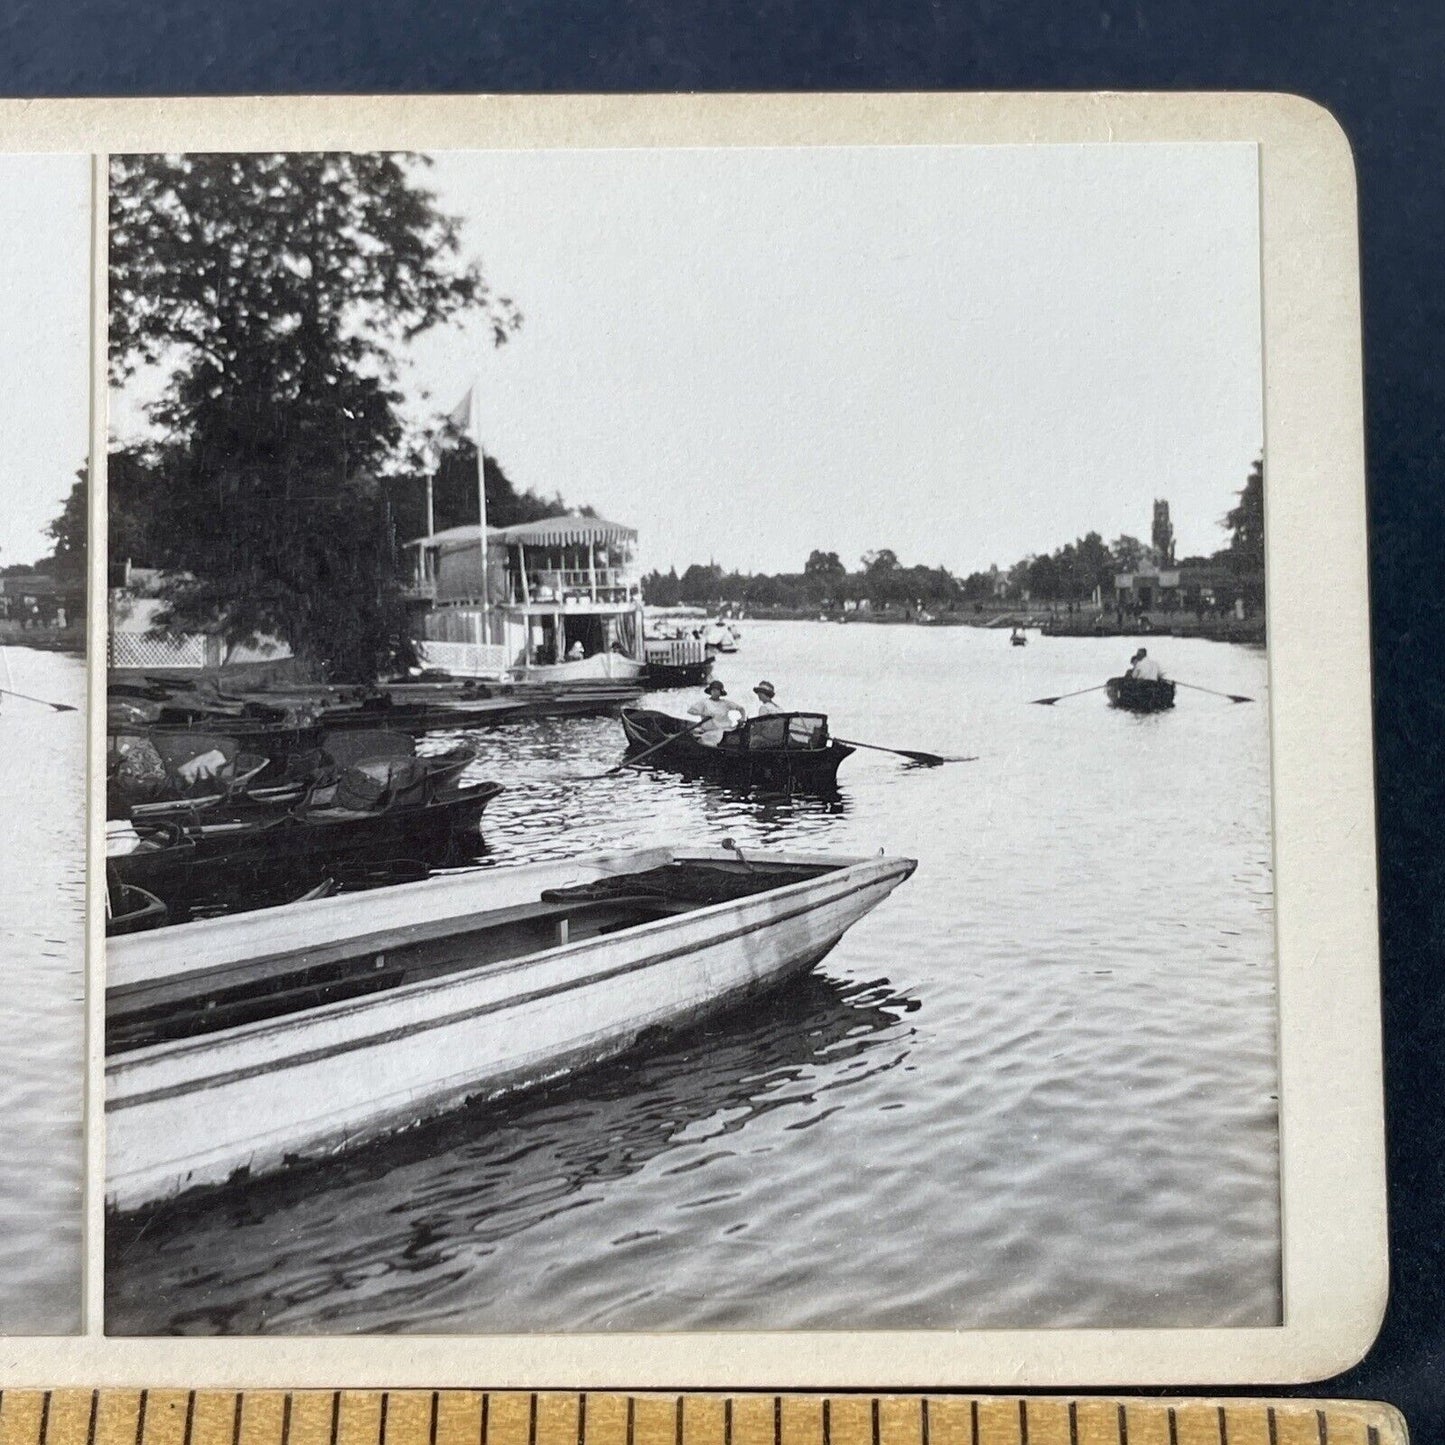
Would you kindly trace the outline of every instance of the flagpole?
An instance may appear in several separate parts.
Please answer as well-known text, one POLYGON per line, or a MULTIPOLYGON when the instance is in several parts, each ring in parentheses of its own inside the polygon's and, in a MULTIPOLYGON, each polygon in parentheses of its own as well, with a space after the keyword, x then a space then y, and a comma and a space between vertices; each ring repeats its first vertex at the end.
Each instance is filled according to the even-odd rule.
POLYGON ((480 376, 471 388, 469 421, 477 457, 477 484, 479 508, 479 551, 484 644, 490 642, 489 607, 487 580, 487 516, 485 492, 485 459, 481 435, 479 411, 480 391, 480 376))

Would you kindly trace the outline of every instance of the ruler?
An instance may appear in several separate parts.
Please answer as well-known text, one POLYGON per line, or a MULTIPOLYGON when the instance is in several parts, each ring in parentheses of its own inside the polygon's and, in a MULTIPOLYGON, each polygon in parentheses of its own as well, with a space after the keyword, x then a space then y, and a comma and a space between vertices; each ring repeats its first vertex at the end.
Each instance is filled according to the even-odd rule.
POLYGON ((1184 1400, 926 1395, 868 1395, 475 1391, 67 1390, 0 1391, 0 1445, 1407 1445, 1400 1415, 1386 1405, 1342 1401, 1184 1400))

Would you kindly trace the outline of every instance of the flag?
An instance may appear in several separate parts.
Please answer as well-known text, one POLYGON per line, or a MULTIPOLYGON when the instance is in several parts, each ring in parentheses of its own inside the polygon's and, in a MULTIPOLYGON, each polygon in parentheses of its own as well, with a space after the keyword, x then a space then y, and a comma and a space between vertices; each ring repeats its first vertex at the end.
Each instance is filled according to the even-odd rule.
POLYGON ((476 388, 475 383, 469 387, 460 402, 448 415, 448 421, 458 428, 476 444, 478 440, 475 423, 475 412, 476 388))

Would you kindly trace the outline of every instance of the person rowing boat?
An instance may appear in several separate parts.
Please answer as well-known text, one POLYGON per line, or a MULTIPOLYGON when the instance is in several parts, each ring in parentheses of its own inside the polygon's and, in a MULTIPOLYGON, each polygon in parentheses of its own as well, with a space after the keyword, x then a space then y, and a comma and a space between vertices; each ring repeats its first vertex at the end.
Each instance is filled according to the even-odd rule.
POLYGON ((717 747, 725 733, 733 728, 745 715, 744 710, 735 704, 726 703, 721 700, 726 697, 726 688, 720 680, 713 678, 706 684, 704 697, 688 707, 688 714, 703 720, 695 735, 698 741, 708 747, 717 747))
POLYGON ((1149 657, 1145 648, 1140 647, 1131 658, 1131 665, 1127 676, 1135 680, 1144 681, 1163 681, 1164 674, 1160 665, 1155 659, 1149 657))

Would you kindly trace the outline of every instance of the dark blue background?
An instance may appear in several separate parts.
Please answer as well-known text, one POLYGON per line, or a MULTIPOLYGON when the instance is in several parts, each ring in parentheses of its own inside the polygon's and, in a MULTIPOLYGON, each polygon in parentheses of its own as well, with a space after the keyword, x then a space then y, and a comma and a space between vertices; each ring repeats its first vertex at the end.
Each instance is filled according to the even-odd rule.
POLYGON ((1393 1297, 1383 1336, 1365 1364, 1328 1390, 1386 1398, 1406 1410, 1419 1440, 1445 1438, 1445 1360, 1442 1356, 1442 1154, 1442 936, 1445 932, 1445 774, 1441 764, 1445 479, 1440 440, 1445 419, 1442 101, 1445 83, 1445 0, 1278 4, 1259 0, 1060 0, 930 0, 841 4, 818 0, 501 0, 470 5, 397 0, 292 0, 48 3, 32 0, 0 9, 0 92, 16 96, 335 92, 977 89, 1248 89, 1298 92, 1326 104, 1340 120, 1356 148, 1361 198, 1391 1179, 1393 1297))

